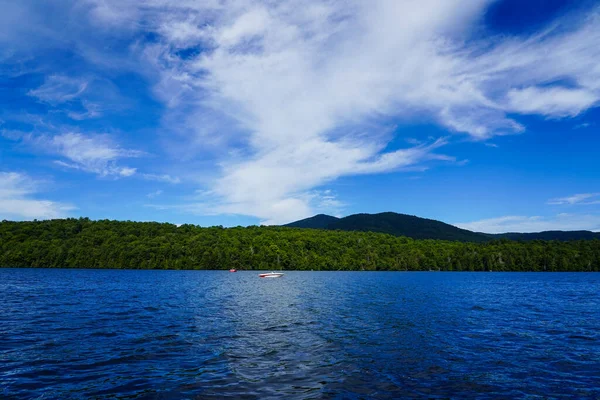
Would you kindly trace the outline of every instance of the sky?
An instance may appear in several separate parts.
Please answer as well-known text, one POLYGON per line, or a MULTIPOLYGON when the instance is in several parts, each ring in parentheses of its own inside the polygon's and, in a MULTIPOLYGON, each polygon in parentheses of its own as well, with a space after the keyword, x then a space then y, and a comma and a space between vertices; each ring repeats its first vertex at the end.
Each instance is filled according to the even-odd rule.
POLYGON ((0 177, 0 220, 26 220, 74 217, 232 226, 282 224, 321 213, 339 216, 391 211, 440 220, 471 230, 491 233, 600 229, 600 2, 585 0, 293 0, 61 0, 52 2, 0 0, 0 177))

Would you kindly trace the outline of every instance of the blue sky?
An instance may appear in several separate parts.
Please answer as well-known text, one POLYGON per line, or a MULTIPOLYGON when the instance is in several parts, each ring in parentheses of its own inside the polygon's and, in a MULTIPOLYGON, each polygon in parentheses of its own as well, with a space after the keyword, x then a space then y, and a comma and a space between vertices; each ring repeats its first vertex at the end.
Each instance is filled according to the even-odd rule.
POLYGON ((0 219, 21 220, 73 217, 219 225, 281 224, 320 213, 342 216, 360 212, 394 211, 442 220, 465 228, 487 232, 600 229, 600 109, 600 6, 597 1, 527 0, 372 0, 292 0, 285 2, 238 0, 87 0, 51 2, 0 0, 0 205, 0 219))

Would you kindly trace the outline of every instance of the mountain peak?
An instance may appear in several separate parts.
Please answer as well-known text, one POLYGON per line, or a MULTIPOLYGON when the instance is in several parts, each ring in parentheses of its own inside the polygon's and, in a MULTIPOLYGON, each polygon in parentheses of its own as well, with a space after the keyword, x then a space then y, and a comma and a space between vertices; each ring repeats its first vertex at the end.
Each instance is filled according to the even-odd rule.
POLYGON ((300 228, 323 229, 328 229, 329 225, 339 220, 339 218, 332 216, 324 214, 319 214, 305 219, 303 219, 286 225, 284 226, 291 227, 300 228))
POLYGON ((465 230, 438 221, 392 212, 383 212, 375 214, 360 213, 341 218, 321 214, 285 225, 286 227, 321 229, 353 231, 367 231, 391 234, 397 236, 405 236, 417 239, 432 239, 466 241, 482 242, 488 239, 486 235, 465 230))
POLYGON ((383 212, 375 214, 361 213, 341 218, 321 214, 285 225, 286 227, 352 231, 363 231, 385 233, 397 236, 404 236, 416 239, 430 239, 469 242, 483 242, 498 239, 505 239, 522 241, 537 240, 560 240, 558 241, 600 239, 600 234, 587 231, 576 231, 568 232, 556 231, 533 233, 521 233, 489 234, 465 230, 443 222, 395 212, 383 212))

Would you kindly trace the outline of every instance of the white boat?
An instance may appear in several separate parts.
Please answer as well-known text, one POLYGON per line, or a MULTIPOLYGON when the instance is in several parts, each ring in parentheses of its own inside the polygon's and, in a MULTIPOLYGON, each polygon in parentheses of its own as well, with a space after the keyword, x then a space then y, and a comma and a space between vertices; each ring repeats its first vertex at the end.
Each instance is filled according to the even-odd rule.
POLYGON ((285 274, 278 272, 268 272, 270 273, 265 273, 259 274, 259 277, 262 278, 279 278, 283 276, 285 274))

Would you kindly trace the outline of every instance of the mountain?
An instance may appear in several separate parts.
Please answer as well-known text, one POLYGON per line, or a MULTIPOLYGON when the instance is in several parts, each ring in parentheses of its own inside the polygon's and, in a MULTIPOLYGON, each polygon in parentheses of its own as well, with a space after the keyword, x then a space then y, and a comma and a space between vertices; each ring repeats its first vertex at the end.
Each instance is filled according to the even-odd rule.
POLYGON ((285 225, 286 227, 353 231, 366 231, 390 234, 396 236, 404 236, 416 239, 430 239, 469 242, 481 242, 504 239, 518 241, 547 240, 567 241, 600 239, 600 233, 588 231, 550 231, 534 233, 517 233, 489 234, 465 230, 440 221, 390 212, 375 214, 356 214, 341 218, 321 214, 285 225))
POLYGON ((338 218, 322 214, 285 225, 289 227, 335 230, 354 231, 365 231, 385 233, 397 236, 404 236, 416 239, 432 239, 471 242, 481 242, 490 240, 487 235, 466 230, 438 221, 414 216, 389 212, 375 214, 356 214, 342 218, 338 218))

